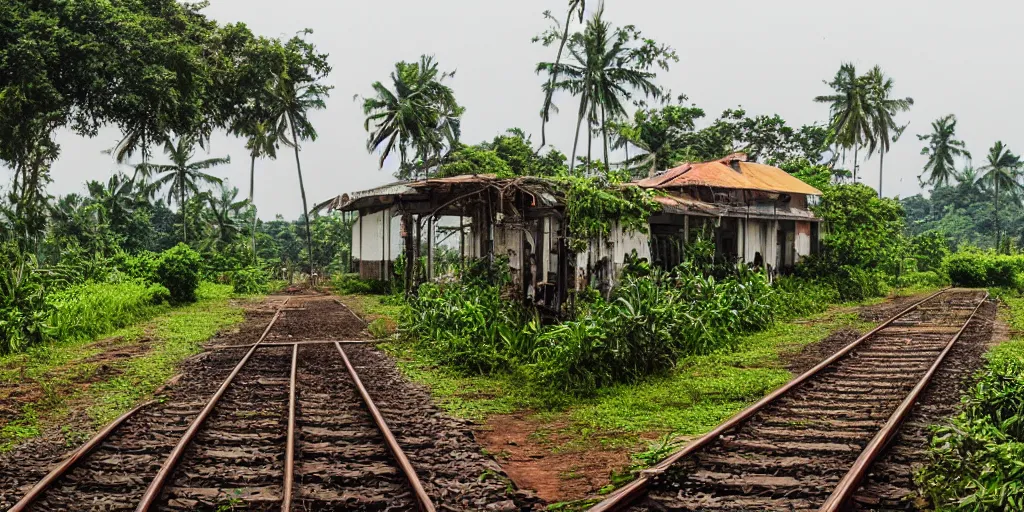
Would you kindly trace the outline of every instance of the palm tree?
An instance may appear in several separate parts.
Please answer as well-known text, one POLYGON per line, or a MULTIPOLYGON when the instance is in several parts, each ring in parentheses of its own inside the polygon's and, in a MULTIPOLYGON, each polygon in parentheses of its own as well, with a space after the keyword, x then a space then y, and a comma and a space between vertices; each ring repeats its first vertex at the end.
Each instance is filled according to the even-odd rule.
POLYGON ((993 197, 994 201, 994 214, 996 233, 996 246, 997 252, 1001 245, 1001 235, 999 225, 999 198, 1001 193, 1008 193, 1012 199, 1016 201, 1019 206, 1021 202, 1021 193, 1024 188, 1019 182, 1021 162, 1020 157, 1011 153, 1009 149, 1000 140, 990 149, 987 159, 987 164, 979 169, 981 176, 980 181, 986 188, 994 191, 993 197))
POLYGON ((956 179, 959 184, 976 185, 978 180, 978 173, 976 169, 971 165, 967 165, 961 172, 956 174, 956 179))
MULTIPOLYGON (((557 66, 561 63, 561 59, 569 37, 571 20, 573 19, 574 15, 578 17, 580 23, 583 23, 586 0, 568 0, 568 9, 560 40, 559 48, 554 62, 555 66, 549 73, 550 78, 545 88, 545 97, 541 113, 542 122, 541 137, 541 143, 537 151, 538 152, 546 146, 546 124, 550 119, 550 112, 553 106, 552 98, 555 89, 554 86, 558 79, 558 71, 557 66)), ((546 45, 554 40, 550 38, 544 37, 546 45)), ((554 20, 549 11, 544 15, 554 20)))
POLYGON ((835 94, 815 97, 814 102, 830 104, 831 127, 837 145, 845 149, 853 147, 854 151, 854 182, 857 177, 858 148, 865 143, 874 143, 875 132, 872 128, 868 96, 868 82, 866 78, 858 76, 854 64, 843 63, 831 82, 826 82, 835 92, 835 94))
MULTIPOLYGON (((580 97, 575 140, 570 165, 570 171, 574 168, 578 146, 579 132, 586 117, 590 126, 598 126, 603 136, 605 165, 609 165, 608 119, 626 115, 624 100, 630 100, 637 90, 647 97, 658 99, 664 97, 664 91, 652 82, 656 75, 648 69, 656 63, 665 69, 669 60, 678 59, 670 47, 658 47, 652 40, 643 40, 643 47, 636 48, 628 45, 640 39, 640 34, 632 27, 613 29, 610 22, 603 21, 603 4, 588 22, 583 33, 574 34, 569 42, 570 62, 539 63, 537 70, 565 77, 545 87, 552 90, 564 90, 580 97)), ((588 169, 590 166, 589 149, 590 131, 588 126, 588 169)))
POLYGON ((212 248, 216 250, 220 250, 234 242, 241 230, 238 220, 242 212, 250 203, 246 199, 238 200, 239 189, 234 187, 229 188, 220 183, 215 194, 211 192, 205 193, 205 198, 209 206, 208 214, 210 227, 210 237, 204 244, 206 248, 212 248))
POLYGON ((866 74, 867 86, 867 98, 868 112, 871 128, 874 134, 869 145, 869 157, 877 150, 880 156, 878 197, 882 198, 882 183, 884 160, 884 156, 890 149, 890 142, 896 142, 907 126, 898 126, 893 117, 901 112, 909 111, 914 102, 913 98, 891 98, 894 81, 890 78, 885 76, 880 67, 876 65, 866 74))
POLYGON ((175 202, 179 205, 182 217, 182 240, 187 243, 187 219, 186 206, 188 193, 199 194, 199 184, 220 184, 221 180, 214 176, 201 172, 219 165, 230 163, 230 157, 214 158, 198 161, 191 161, 194 154, 194 137, 183 136, 178 138, 177 143, 173 143, 169 140, 165 142, 164 151, 171 161, 171 164, 141 164, 137 166, 144 175, 161 175, 152 185, 158 190, 168 186, 167 200, 169 204, 175 202))
MULTIPOLYGON (((305 220, 306 237, 308 252, 312 255, 313 248, 308 216, 309 211, 305 192, 300 159, 300 142, 304 140, 315 141, 318 135, 314 127, 307 117, 307 113, 312 110, 321 110, 326 108, 326 98, 331 87, 320 84, 314 80, 299 83, 292 79, 286 71, 278 76, 273 90, 271 110, 273 114, 272 119, 273 133, 278 134, 284 144, 294 149, 299 183, 303 206, 303 216, 305 220)), ((309 271, 312 276, 313 270, 311 265, 309 271)))
POLYGON ((921 154, 929 157, 924 167, 924 172, 929 174, 928 180, 919 179, 922 185, 929 184, 939 186, 948 184, 950 179, 956 175, 954 157, 960 157, 971 158, 971 154, 965 149, 965 142, 955 139, 955 133, 957 121, 955 115, 950 114, 936 120, 932 124, 932 133, 927 135, 918 135, 918 140, 927 141, 928 145, 921 149, 921 154))
POLYGON ((252 223, 252 247, 254 262, 257 254, 256 241, 256 236, 258 216, 256 216, 254 199, 255 165, 257 158, 266 157, 276 160, 276 152, 278 148, 279 134, 273 130, 276 126, 266 119, 258 119, 250 117, 245 119, 236 125, 232 131, 235 135, 247 137, 246 147, 250 152, 251 161, 250 176, 250 184, 248 202, 254 209, 252 223))
POLYGON ((380 168, 397 147, 402 165, 409 164, 409 149, 426 163, 430 156, 439 154, 446 148, 455 148, 461 134, 460 117, 464 110, 456 101, 453 90, 442 82, 453 76, 455 72, 441 72, 437 63, 432 56, 423 55, 418 63, 398 62, 390 76, 393 90, 389 89, 379 81, 372 84, 376 96, 362 99, 365 117, 364 128, 369 134, 367 145, 368 152, 380 151, 380 168))

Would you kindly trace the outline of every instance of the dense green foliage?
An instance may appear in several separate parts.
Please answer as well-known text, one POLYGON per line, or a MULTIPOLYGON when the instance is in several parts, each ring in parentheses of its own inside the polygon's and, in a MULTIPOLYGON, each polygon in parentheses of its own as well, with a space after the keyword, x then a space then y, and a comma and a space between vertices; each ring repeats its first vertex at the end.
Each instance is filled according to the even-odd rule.
POLYGON ((180 244, 164 252, 162 256, 156 272, 159 282, 169 290, 171 300, 176 303, 186 303, 195 301, 200 279, 201 255, 184 244, 180 244))
MULTIPOLYGON (((710 256, 700 257, 695 249, 693 259, 669 273, 652 270, 642 265, 629 272, 606 300, 596 294, 581 294, 571 318, 554 325, 543 325, 537 314, 504 296, 504 282, 468 277, 451 283, 422 285, 417 295, 410 298, 401 323, 402 331, 447 365, 475 375, 502 372, 517 373, 548 390, 586 395, 611 384, 637 381, 670 370, 680 357, 726 349, 742 333, 763 329, 779 319, 819 311, 839 297, 836 290, 795 280, 782 280, 773 288, 763 274, 747 269, 715 269, 695 263, 710 261, 710 256)), ((711 244, 701 243, 706 253, 711 244)))
POLYGON ((944 270, 954 285, 968 287, 1018 287, 1024 283, 1024 254, 1007 255, 997 254, 992 251, 984 252, 977 250, 963 250, 946 258, 944 262, 944 270))
POLYGON ((236 270, 232 274, 231 280, 234 293, 245 295, 252 295, 266 293, 268 288, 269 280, 267 274, 262 269, 255 267, 251 267, 236 270))
POLYGON ((1024 508, 1024 364, 1019 348, 1017 353, 1002 361, 995 361, 979 375, 978 381, 965 398, 963 410, 950 424, 936 428, 931 442, 930 463, 917 476, 923 493, 939 510, 962 511, 988 511, 1019 510, 1024 508))
POLYGON ((536 154, 531 146, 529 137, 521 129, 511 128, 504 134, 496 136, 491 142, 483 142, 474 146, 459 144, 455 150, 442 159, 437 175, 439 177, 476 174, 494 174, 502 178, 508 178, 524 176, 534 176, 553 177, 567 172, 566 156, 555 150, 550 150, 543 155, 536 154))
POLYGON ((127 281, 119 283, 92 283, 74 286, 49 295, 46 299, 51 313, 46 322, 50 329, 48 334, 54 338, 64 341, 75 341, 91 339, 152 316, 154 312, 153 307, 170 300, 170 291, 160 284, 150 284, 143 281, 127 281))
POLYGON ((903 235, 904 227, 902 206, 895 200, 878 197, 874 190, 861 184, 826 186, 819 206, 814 211, 824 220, 828 228, 821 238, 822 250, 819 256, 807 259, 797 270, 801 275, 812 276, 830 283, 839 290, 844 300, 858 300, 883 294, 887 289, 886 278, 897 274, 908 244, 903 235))

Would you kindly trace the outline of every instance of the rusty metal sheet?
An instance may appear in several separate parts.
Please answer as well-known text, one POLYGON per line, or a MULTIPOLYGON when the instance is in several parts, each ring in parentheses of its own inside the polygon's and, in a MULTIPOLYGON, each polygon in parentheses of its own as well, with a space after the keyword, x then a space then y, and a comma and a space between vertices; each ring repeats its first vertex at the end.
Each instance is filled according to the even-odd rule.
POLYGON ((703 186, 715 188, 742 189, 794 194, 821 195, 821 191, 807 184, 783 170, 776 167, 745 161, 744 155, 731 155, 723 159, 700 163, 687 163, 657 176, 636 182, 640 187, 665 189, 692 186, 703 186), (729 165, 732 161, 738 164, 738 171, 729 165))

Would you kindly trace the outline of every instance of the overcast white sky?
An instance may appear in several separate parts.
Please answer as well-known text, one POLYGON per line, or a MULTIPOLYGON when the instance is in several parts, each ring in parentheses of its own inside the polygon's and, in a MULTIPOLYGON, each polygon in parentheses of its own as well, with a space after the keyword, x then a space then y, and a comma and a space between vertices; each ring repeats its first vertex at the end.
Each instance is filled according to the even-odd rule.
MULTIPOLYGON (((751 114, 779 114, 794 126, 825 120, 828 107, 813 103, 813 96, 830 92, 821 81, 832 77, 842 61, 852 61, 862 71, 877 63, 895 80, 895 94, 914 97, 917 105, 900 119, 911 124, 907 134, 886 157, 885 194, 907 196, 918 192, 917 177, 924 162, 915 134, 928 132, 933 119, 954 112, 960 120, 957 130, 979 162, 993 142, 1000 138, 1018 152, 1024 150, 1024 138, 1019 127, 1024 79, 1017 60, 1024 45, 1024 32, 1018 27, 1024 16, 1024 2, 941 0, 867 0, 853 3, 812 0, 757 1, 725 0, 709 1, 607 0, 607 18, 617 25, 635 24, 648 36, 677 48, 681 61, 669 72, 660 74, 659 81, 675 93, 685 93, 713 119, 725 109, 742 105, 751 114)), ((302 161, 310 204, 391 181, 393 169, 377 170, 376 156, 366 153, 362 113, 352 96, 369 93, 372 81, 386 80, 396 60, 416 60, 421 54, 434 54, 443 68, 459 71, 450 83, 465 110, 463 140, 473 144, 512 127, 521 127, 539 139, 540 78, 533 73, 537 61, 553 59, 553 52, 529 41, 548 25, 540 13, 549 9, 561 16, 566 0, 392 0, 380 3, 348 0, 213 0, 207 14, 222 22, 245 22, 258 34, 286 37, 307 26, 315 31, 311 39, 331 57, 333 93, 327 110, 312 115, 321 139, 304 147, 302 161)), ((118 131, 109 128, 93 140, 62 132, 62 156, 54 166, 51 194, 82 192, 85 179, 105 179, 115 168, 110 156, 100 153, 118 140, 118 131)), ((263 219, 279 214, 293 219, 302 211, 293 159, 288 151, 277 160, 257 162, 257 202, 263 219)), ((232 163, 215 171, 246 193, 249 161, 242 141, 216 135, 210 156, 232 156, 232 163)), ((574 125, 570 98, 560 98, 563 113, 548 127, 549 139, 568 154, 574 125)), ((862 164, 869 185, 878 186, 876 160, 862 164)))

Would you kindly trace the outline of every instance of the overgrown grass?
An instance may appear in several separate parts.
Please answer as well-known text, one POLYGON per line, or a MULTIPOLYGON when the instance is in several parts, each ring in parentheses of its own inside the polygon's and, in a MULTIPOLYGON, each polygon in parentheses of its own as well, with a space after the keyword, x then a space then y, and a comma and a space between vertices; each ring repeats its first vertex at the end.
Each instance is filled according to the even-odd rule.
POLYGON ((558 395, 592 396, 610 386, 639 382, 654 376, 667 375, 681 358, 734 349, 742 335, 763 330, 782 320, 821 311, 839 298, 836 289, 807 280, 782 278, 773 287, 764 274, 744 267, 714 267, 695 256, 669 273, 651 268, 644 261, 631 264, 607 300, 592 289, 578 295, 570 317, 552 325, 541 322, 536 312, 507 297, 504 281, 477 278, 477 274, 495 273, 507 279, 507 271, 471 268, 458 282, 422 285, 401 314, 401 332, 445 366, 473 375, 511 374, 558 395))
POLYGON ((53 309, 48 321, 51 337, 62 342, 93 339, 98 336, 152 317, 168 308, 166 304, 169 294, 165 287, 140 281, 129 281, 118 283, 91 283, 74 286, 48 296, 46 301, 53 309))
POLYGON ((144 356, 131 359, 123 365, 121 374, 110 380, 103 381, 89 390, 93 404, 88 410, 89 416, 98 424, 104 424, 126 411, 157 388, 173 375, 179 363, 186 358, 199 352, 203 342, 211 338, 220 330, 241 322, 244 318, 242 308, 229 302, 231 286, 203 283, 198 292, 200 299, 197 303, 179 309, 159 318, 153 323, 151 333, 154 343, 153 349, 144 356))
POLYGON ((98 337, 101 341, 81 339, 48 343, 31 347, 26 352, 0 357, 0 382, 13 384, 35 382, 39 389, 38 396, 20 397, 25 401, 18 416, 0 428, 0 451, 4 451, 26 439, 40 435, 45 425, 60 422, 67 416, 71 404, 84 406, 94 425, 98 426, 110 421, 150 394, 172 375, 177 364, 187 357, 198 352, 202 343, 220 330, 243 320, 241 306, 230 304, 231 286, 203 283, 198 290, 199 302, 179 308, 163 307, 152 311, 157 315, 149 321, 128 326, 98 337), (132 357, 116 361, 96 362, 105 351, 136 348, 132 357), (101 366, 105 366, 103 375, 96 374, 101 366), (137 346, 144 341, 148 342, 145 348, 137 346))
POLYGON ((831 333, 842 328, 869 329, 871 325, 858 320, 856 313, 844 312, 837 308, 805 320, 782 323, 761 332, 742 337, 734 351, 723 350, 707 355, 693 356, 682 359, 670 376, 647 380, 637 385, 622 385, 604 389, 596 399, 584 402, 572 410, 572 421, 583 428, 620 430, 627 433, 668 432, 686 436, 702 434, 748 405, 790 380, 793 376, 786 368, 781 358, 784 354, 798 353, 804 346, 827 337, 831 333))
POLYGON ((539 411, 542 417, 567 421, 578 437, 611 435, 620 443, 635 443, 641 434, 672 433, 679 435, 696 435, 707 431, 728 417, 792 378, 781 358, 786 354, 797 353, 805 346, 843 328, 868 329, 872 324, 861 322, 848 306, 837 306, 826 312, 801 320, 780 323, 762 332, 741 337, 733 350, 720 350, 710 354, 682 358, 672 373, 633 384, 604 387, 592 398, 575 398, 564 395, 557 401, 552 394, 513 375, 468 376, 439 364, 427 354, 416 350, 411 343, 389 343, 381 346, 397 358, 401 370, 412 380, 429 387, 441 406, 454 415, 479 421, 493 414, 508 414, 525 410, 539 411))

